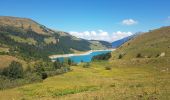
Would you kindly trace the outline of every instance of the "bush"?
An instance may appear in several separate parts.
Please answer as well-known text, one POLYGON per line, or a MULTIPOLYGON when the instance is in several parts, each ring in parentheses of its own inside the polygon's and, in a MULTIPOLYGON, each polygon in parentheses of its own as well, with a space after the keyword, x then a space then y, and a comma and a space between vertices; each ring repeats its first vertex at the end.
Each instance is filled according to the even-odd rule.
POLYGON ((9 67, 3 69, 2 75, 6 76, 7 77, 16 79, 19 78, 23 78, 24 73, 23 70, 22 64, 18 63, 20 62, 13 61, 12 63, 11 61, 11 65, 10 63, 9 67))
POLYGON ((119 54, 118 59, 121 59, 123 57, 122 54, 119 54))
POLYGON ((109 66, 106 66, 105 69, 106 70, 110 70, 113 69, 109 66))
POLYGON ((18 86, 20 86, 26 84, 35 82, 39 82, 47 78, 47 77, 56 75, 64 73, 70 71, 70 65, 67 64, 69 63, 59 62, 55 62, 47 61, 43 60, 42 62, 41 60, 37 62, 32 66, 28 66, 26 70, 24 72, 22 65, 18 62, 13 61, 8 67, 1 70, 0 68, 0 89, 12 88, 18 86))
POLYGON ((99 60, 109 60, 107 59, 111 58, 111 53, 110 52, 108 53, 97 55, 92 57, 92 61, 99 60))
POLYGON ((139 52, 136 57, 137 58, 141 58, 142 56, 139 52))
POLYGON ((156 57, 159 57, 160 55, 161 54, 157 54, 156 57))
POLYGON ((42 79, 46 79, 48 77, 47 73, 43 72, 41 73, 42 79))
POLYGON ((58 58, 54 63, 54 67, 55 69, 59 69, 63 66, 63 62, 60 62, 58 58))
POLYGON ((42 75, 40 74, 46 70, 44 68, 43 65, 40 64, 36 64, 34 67, 34 71, 40 75, 42 75))
POLYGON ((73 66, 78 66, 78 64, 73 62, 72 65, 73 66))
POLYGON ((28 82, 29 80, 29 83, 37 82, 42 81, 42 77, 40 75, 36 75, 38 74, 34 72, 26 72, 24 76, 24 77, 28 82))
POLYGON ((69 57, 68 60, 68 65, 72 65, 72 61, 69 57))
POLYGON ((85 63, 84 65, 83 63, 83 68, 89 68, 90 67, 90 63, 85 63))

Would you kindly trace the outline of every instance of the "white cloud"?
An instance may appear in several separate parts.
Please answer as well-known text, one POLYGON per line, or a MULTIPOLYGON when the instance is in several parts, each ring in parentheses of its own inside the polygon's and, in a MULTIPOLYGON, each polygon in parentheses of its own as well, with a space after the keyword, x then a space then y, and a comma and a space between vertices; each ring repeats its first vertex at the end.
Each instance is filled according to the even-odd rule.
POLYGON ((132 19, 126 19, 122 21, 123 26, 124 25, 129 25, 127 26, 133 25, 138 23, 138 22, 132 19))
POLYGON ((97 30, 99 31, 91 31, 79 32, 75 32, 73 31, 69 32, 70 34, 79 38, 87 39, 88 40, 101 40, 111 42, 115 41, 128 36, 132 35, 132 32, 122 32, 120 31, 114 32, 110 34, 108 32, 101 30, 97 30))
POLYGON ((130 32, 126 32, 116 31, 118 32, 114 32, 112 35, 112 40, 118 40, 131 35, 134 33, 130 32))

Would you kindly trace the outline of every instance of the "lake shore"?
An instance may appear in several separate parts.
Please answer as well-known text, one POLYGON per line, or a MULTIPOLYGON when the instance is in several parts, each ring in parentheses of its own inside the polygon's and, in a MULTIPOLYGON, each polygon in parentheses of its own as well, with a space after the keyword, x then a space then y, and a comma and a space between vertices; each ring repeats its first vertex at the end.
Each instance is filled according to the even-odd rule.
POLYGON ((66 54, 52 55, 48 57, 52 59, 63 57, 65 57, 78 56, 87 55, 93 52, 98 51, 113 51, 117 49, 106 49, 104 50, 90 50, 86 52, 78 53, 79 54, 75 53, 70 54, 66 54))

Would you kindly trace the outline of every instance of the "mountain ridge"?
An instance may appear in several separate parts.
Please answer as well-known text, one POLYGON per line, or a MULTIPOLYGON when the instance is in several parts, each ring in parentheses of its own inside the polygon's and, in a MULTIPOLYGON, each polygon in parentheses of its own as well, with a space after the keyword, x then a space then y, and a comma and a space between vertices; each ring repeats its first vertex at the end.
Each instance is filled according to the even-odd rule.
POLYGON ((112 53, 113 55, 112 59, 114 59, 119 58, 120 54, 122 56, 121 59, 125 59, 142 58, 156 58, 160 56, 162 54, 160 53, 165 53, 165 57, 170 57, 170 53, 169 55, 170 49, 169 50, 170 44, 170 26, 165 26, 167 27, 161 27, 161 28, 150 31, 137 36, 138 37, 136 37, 125 43, 121 46, 114 52, 112 53))
POLYGON ((17 54, 21 54, 29 56, 33 57, 39 53, 46 55, 46 57, 53 54, 60 54, 71 53, 74 51, 72 50, 83 51, 87 51, 93 49, 102 49, 107 48, 110 46, 99 43, 91 43, 90 41, 74 37, 68 33, 61 31, 55 31, 46 27, 47 26, 42 25, 35 21, 31 19, 27 18, 0 16, 0 36, 1 34, 0 44, 1 48, 5 46, 4 45, 10 49, 10 51, 11 51, 16 54, 15 51, 19 52, 17 54), (27 52, 24 51, 27 50, 31 50, 27 52))
POLYGON ((118 48, 119 47, 128 41, 144 33, 142 32, 138 32, 136 33, 131 35, 118 40, 112 42, 111 45, 112 43, 112 48, 118 48))

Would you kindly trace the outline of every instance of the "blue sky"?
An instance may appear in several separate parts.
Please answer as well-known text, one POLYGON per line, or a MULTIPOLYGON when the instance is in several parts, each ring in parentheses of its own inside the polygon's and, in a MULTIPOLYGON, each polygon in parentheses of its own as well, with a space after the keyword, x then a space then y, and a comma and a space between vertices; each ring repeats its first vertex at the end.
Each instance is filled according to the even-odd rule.
POLYGON ((170 0, 0 0, 0 16, 10 16, 23 17, 30 18, 50 28, 64 31, 69 32, 73 35, 83 38, 90 39, 97 39, 111 41, 122 38, 136 32, 142 32, 161 27, 162 26, 168 26, 170 23, 170 0), (120 36, 115 37, 119 34, 120 36))

